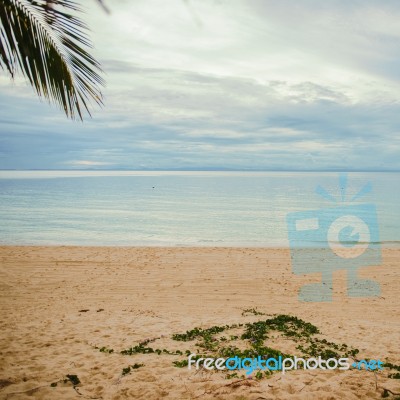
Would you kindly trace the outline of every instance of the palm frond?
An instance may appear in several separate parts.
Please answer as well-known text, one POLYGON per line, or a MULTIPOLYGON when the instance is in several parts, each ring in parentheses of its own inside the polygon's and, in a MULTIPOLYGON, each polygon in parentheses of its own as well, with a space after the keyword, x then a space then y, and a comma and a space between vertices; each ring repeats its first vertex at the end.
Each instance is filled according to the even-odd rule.
POLYGON ((68 117, 83 119, 83 109, 90 114, 89 103, 92 99, 96 104, 102 104, 102 96, 100 88, 105 83, 100 75, 101 71, 99 63, 84 48, 90 48, 91 44, 86 33, 87 27, 81 20, 72 14, 80 9, 74 0, 0 0, 0 66, 13 77, 20 70, 27 78, 39 96, 59 104, 68 117))

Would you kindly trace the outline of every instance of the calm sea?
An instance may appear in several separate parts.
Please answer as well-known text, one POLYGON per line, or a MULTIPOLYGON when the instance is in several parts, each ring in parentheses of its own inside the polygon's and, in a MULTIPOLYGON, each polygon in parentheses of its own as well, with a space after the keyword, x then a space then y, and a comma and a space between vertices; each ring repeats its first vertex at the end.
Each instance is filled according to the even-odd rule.
POLYGON ((353 205, 372 204, 377 210, 379 229, 379 240, 387 245, 398 245, 400 241, 400 173, 349 173, 346 181, 340 181, 338 173, 283 172, 174 172, 88 171, 0 171, 0 244, 22 244, 107 245, 136 246, 140 245, 195 246, 288 246, 287 214, 297 211, 314 210, 317 218, 328 215, 333 207, 353 205), (373 190, 354 200, 350 201, 369 181, 373 190), (323 196, 315 191, 318 184, 332 196, 323 196))

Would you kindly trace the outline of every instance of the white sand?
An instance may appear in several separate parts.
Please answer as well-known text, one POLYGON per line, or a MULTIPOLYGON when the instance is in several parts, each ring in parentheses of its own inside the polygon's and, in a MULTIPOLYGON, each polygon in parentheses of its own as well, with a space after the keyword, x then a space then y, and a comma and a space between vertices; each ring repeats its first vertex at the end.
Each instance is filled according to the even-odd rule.
MULTIPOLYGON (((264 319, 269 316, 241 316, 242 309, 255 307, 267 314, 292 314, 319 327, 325 339, 360 348, 359 358, 387 359, 400 365, 400 249, 385 249, 382 267, 363 268, 362 277, 378 280, 383 291, 379 298, 352 299, 345 296, 345 273, 335 273, 334 301, 330 303, 300 303, 297 298, 297 291, 302 284, 318 280, 318 273, 310 277, 299 277, 291 273, 289 251, 285 249, 204 248, 14 247, 0 247, 0 284, 1 290, 0 307, 0 399, 68 399, 83 398, 118 399, 381 399, 382 386, 400 393, 400 381, 386 378, 387 374, 362 371, 297 371, 283 375, 277 371, 270 379, 242 381, 235 385, 235 380, 226 380, 223 373, 197 372, 173 367, 172 362, 186 357, 150 354, 124 356, 117 353, 148 338, 166 336, 148 346, 175 349, 194 348, 194 343, 173 342, 167 338, 172 334, 194 328, 264 319), (63 378, 67 374, 77 374, 82 383, 77 387, 81 397, 68 382, 52 388, 50 384, 63 378), (144 366, 122 377, 122 368, 135 363, 144 363, 144 366), (94 346, 114 348, 115 354, 100 353, 94 346)), ((274 347, 284 347, 287 343, 283 340, 274 347)))

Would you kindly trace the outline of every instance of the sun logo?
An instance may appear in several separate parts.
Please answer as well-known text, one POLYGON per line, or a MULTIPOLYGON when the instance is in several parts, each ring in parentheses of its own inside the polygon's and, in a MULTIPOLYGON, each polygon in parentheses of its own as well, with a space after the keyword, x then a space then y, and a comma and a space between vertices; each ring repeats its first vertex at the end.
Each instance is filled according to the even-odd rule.
POLYGON ((380 288, 377 282, 358 278, 357 271, 360 267, 381 265, 381 252, 376 207, 372 204, 363 203, 359 204, 358 200, 372 191, 371 183, 365 184, 358 193, 347 200, 347 175, 343 174, 339 178, 339 200, 318 184, 315 193, 334 204, 334 207, 298 212, 287 213, 287 224, 293 272, 298 275, 320 272, 322 276, 321 282, 304 285, 300 290, 299 299, 303 301, 332 301, 333 277, 333 272, 337 270, 347 270, 347 294, 351 297, 362 297, 379 296, 380 288))

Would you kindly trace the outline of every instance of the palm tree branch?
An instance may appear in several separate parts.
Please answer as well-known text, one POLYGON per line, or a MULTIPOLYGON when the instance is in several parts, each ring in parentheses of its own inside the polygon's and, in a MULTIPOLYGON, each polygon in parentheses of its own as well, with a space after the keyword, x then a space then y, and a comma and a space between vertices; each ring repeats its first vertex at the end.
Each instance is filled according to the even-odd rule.
POLYGON ((102 97, 99 87, 105 84, 99 73, 101 69, 97 61, 82 46, 90 47, 90 42, 85 34, 86 26, 82 21, 67 12, 63 12, 59 7, 76 11, 80 10, 74 1, 66 0, 41 1, 25 0, 0 0, 0 64, 4 65, 13 77, 18 67, 28 79, 38 94, 61 105, 67 115, 73 118, 77 116, 82 120, 82 107, 90 114, 88 106, 90 100, 94 100, 97 104, 102 104, 102 97))

